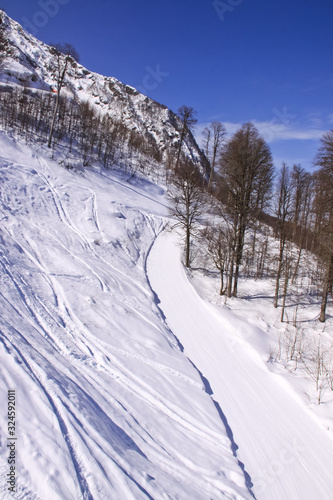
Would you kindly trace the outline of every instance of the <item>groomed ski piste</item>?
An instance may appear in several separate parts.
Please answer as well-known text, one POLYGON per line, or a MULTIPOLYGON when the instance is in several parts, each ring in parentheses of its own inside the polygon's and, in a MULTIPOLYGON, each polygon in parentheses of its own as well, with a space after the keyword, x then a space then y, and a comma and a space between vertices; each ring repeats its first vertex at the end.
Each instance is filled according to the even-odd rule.
POLYGON ((0 340, 1 428, 0 497, 32 500, 113 499, 187 499, 330 500, 333 492, 333 443, 331 437, 304 407, 285 380, 270 370, 259 346, 260 331, 228 309, 211 305, 193 286, 182 264, 182 249, 176 232, 163 231, 169 220, 166 190, 149 180, 98 167, 67 169, 59 165, 61 154, 53 158, 46 148, 31 146, 0 133, 0 294, 1 324, 0 340), (17 403, 16 494, 8 493, 7 389, 15 389, 17 403), (251 328, 253 335, 244 335, 251 328))
POLYGON ((167 208, 163 189, 146 180, 130 182, 127 175, 96 168, 68 171, 41 151, 37 151, 1 135, 0 156, 1 199, 0 260, 1 284, 0 299, 1 315, 0 356, 1 410, 0 415, 1 437, 0 498, 12 498, 5 479, 9 471, 7 440, 7 389, 15 389, 17 404, 17 428, 16 499, 40 500, 173 498, 186 499, 250 499, 244 472, 233 455, 229 437, 198 372, 180 350, 177 340, 166 325, 148 283, 146 265, 148 251, 166 222, 167 208))
POLYGON ((181 247, 177 233, 160 234, 153 247, 148 263, 148 273, 152 287, 158 291, 160 306, 166 316, 169 326, 181 342, 188 357, 202 371, 209 382, 212 396, 222 409, 230 437, 239 447, 237 454, 240 461, 244 463, 254 485, 253 491, 257 499, 278 500, 293 500, 330 499, 333 492, 333 441, 305 410, 297 395, 280 376, 269 369, 264 349, 263 333, 256 327, 226 308, 222 309, 204 300, 189 282, 188 276, 182 263, 181 247))

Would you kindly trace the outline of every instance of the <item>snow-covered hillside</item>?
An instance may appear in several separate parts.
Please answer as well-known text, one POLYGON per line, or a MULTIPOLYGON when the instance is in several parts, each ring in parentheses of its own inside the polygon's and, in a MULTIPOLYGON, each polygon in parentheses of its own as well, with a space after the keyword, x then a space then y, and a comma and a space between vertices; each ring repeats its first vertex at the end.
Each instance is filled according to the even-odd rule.
MULTIPOLYGON (((328 432, 310 416, 295 393, 279 374, 270 371, 267 362, 267 334, 227 309, 217 309, 200 298, 182 268, 180 250, 176 236, 162 231, 168 219, 167 203, 163 188, 147 180, 109 172, 97 166, 83 170, 67 170, 51 159, 48 150, 22 144, 2 133, 0 137, 0 311, 0 339, 1 407, 6 410, 8 389, 16 390, 17 410, 17 499, 29 499, 183 499, 256 498, 260 500, 328 500, 333 490, 332 465, 333 444, 328 432)), ((4 479, 8 473, 7 410, 1 412, 0 486, 1 498, 11 498, 4 479)))
MULTIPOLYGON (((7 389, 15 389, 17 396, 17 436, 18 462, 16 499, 111 499, 168 498, 187 499, 250 498, 244 472, 233 455, 230 438, 197 370, 181 351, 176 339, 166 325, 147 277, 146 260, 151 246, 163 226, 167 212, 163 189, 147 181, 131 183, 96 167, 79 172, 68 171, 49 159, 43 152, 23 147, 1 134, 0 156, 0 198, 1 334, 0 338, 1 408, 6 409, 7 389)), ((7 498, 5 479, 8 469, 7 456, 6 411, 0 413, 1 438, 1 498, 7 498)))
MULTIPOLYGON (((181 124, 178 117, 165 106, 151 99, 113 77, 103 76, 90 71, 76 62, 69 69, 65 77, 63 94, 78 102, 89 102, 100 114, 107 114, 113 118, 121 121, 130 129, 136 130, 145 135, 152 137, 162 152, 174 148, 179 140, 181 124)), ((0 71, 0 89, 9 86, 17 85, 48 92, 50 91, 50 86, 56 87, 57 58, 50 50, 50 46, 38 40, 26 31, 16 22, 3 13, 3 24, 6 35, 9 40, 8 57, 4 60, 3 67, 0 71)), ((182 151, 198 164, 202 161, 202 154, 192 134, 188 132, 185 138, 182 151)))
MULTIPOLYGON (((282 325, 271 310, 268 278, 265 284, 267 290, 248 300, 233 298, 226 307, 214 297, 215 277, 201 269, 186 273, 181 261, 181 247, 177 233, 164 230, 170 220, 165 185, 165 165, 155 158, 147 170, 140 169, 138 159, 124 148, 124 163, 114 160, 111 170, 100 166, 103 162, 96 153, 85 163, 76 143, 64 137, 48 150, 43 135, 25 134, 19 123, 7 119, 5 131, 0 131, 0 352, 0 499, 37 500, 125 500, 129 499, 212 500, 225 499, 290 500, 331 500, 333 488, 332 396, 328 389, 319 411, 311 411, 304 374, 291 375, 283 366, 268 363, 271 345, 276 345, 282 325), (8 492, 11 452, 15 460, 15 494, 8 492), (8 414, 8 390, 15 391, 15 418, 8 414), (14 438, 9 432, 15 422, 14 438), (146 171, 150 177, 137 176, 146 171)), ((152 137, 164 157, 179 141, 180 122, 171 111, 115 79, 95 74, 76 63, 67 75, 63 94, 78 102, 86 102, 100 111, 126 123, 126 127, 152 137)), ((3 21, 10 45, 0 73, 0 89, 7 100, 13 86, 28 87, 31 99, 50 92, 56 60, 49 49, 4 14, 3 21)), ((182 151, 198 164, 203 158, 191 134, 187 135, 182 151)), ((311 316, 314 337, 319 332, 315 316, 305 299, 301 307, 303 334, 311 316)), ((243 289, 259 290, 264 284, 247 282, 243 289)), ((324 334, 328 344, 332 337, 332 317, 324 334)))

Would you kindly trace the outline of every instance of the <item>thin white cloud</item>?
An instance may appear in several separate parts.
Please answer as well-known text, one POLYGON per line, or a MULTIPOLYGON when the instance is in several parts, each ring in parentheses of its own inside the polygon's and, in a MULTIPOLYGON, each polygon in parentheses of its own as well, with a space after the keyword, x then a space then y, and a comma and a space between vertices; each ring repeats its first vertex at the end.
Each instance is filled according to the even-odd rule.
POLYGON ((313 127, 310 128, 297 126, 298 125, 288 124, 276 123, 272 121, 268 122, 259 122, 254 120, 253 122, 259 132, 267 142, 273 142, 289 140, 316 140, 321 138, 325 130, 319 128, 313 127))
MULTIPOLYGON (((276 117, 270 121, 266 121, 250 120, 258 130, 260 135, 265 139, 267 143, 271 143, 280 141, 297 140, 319 140, 327 130, 320 127, 302 125, 302 126, 292 123, 280 123, 276 117)), ((227 130, 228 137, 232 136, 235 132, 241 128, 243 124, 235 122, 223 122, 227 130)), ((195 135, 196 139, 200 144, 202 141, 202 132, 205 127, 209 125, 208 123, 201 123, 196 126, 195 135)), ((333 114, 331 117, 333 121, 333 114)))

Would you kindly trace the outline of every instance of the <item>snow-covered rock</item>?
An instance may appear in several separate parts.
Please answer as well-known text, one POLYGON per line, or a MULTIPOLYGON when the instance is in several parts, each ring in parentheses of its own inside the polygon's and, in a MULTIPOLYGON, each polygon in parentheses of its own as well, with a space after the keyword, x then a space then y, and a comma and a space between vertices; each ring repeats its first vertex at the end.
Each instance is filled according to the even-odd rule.
MULTIPOLYGON (((101 113, 107 113, 113 118, 123 121, 128 128, 136 130, 153 137, 162 152, 171 147, 176 146, 180 138, 181 123, 177 115, 165 106, 142 94, 132 87, 122 83, 114 77, 105 76, 92 72, 75 62, 70 68, 65 78, 65 91, 69 97, 79 101, 89 102, 101 113)), ((11 19, 3 12, 2 17, 2 24, 9 41, 8 57, 6 58, 0 71, 0 84, 21 85, 32 88, 49 91, 51 86, 56 87, 56 78, 57 58, 52 52, 52 48, 39 40, 23 29, 21 25, 11 19)), ((190 131, 185 138, 182 151, 198 164, 202 163, 203 155, 190 131)))

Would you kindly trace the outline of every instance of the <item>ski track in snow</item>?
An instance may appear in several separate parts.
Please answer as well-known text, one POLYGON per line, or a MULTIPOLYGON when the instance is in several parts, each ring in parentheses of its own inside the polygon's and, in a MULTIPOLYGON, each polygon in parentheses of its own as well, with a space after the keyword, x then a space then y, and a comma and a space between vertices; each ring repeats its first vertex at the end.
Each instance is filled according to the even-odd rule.
MULTIPOLYGON (((81 179, 53 164, 63 179, 58 179, 47 159, 34 154, 31 163, 0 160, 2 184, 0 200, 3 224, 0 228, 0 276, 2 283, 0 302, 4 313, 0 327, 0 353, 3 382, 17 388, 19 404, 24 401, 24 416, 20 420, 20 478, 17 497, 32 500, 48 498, 66 500, 79 499, 163 499, 200 500, 225 498, 237 500, 249 498, 241 468, 232 455, 229 438, 209 397, 205 394, 203 382, 181 352, 177 342, 154 303, 154 296, 147 283, 146 263, 149 250, 164 224, 164 203, 116 179, 103 175, 109 187, 93 186, 85 178, 76 195, 75 184, 81 179), (144 202, 141 208, 124 208, 125 216, 113 223, 112 230, 121 232, 116 237, 119 244, 110 259, 103 246, 114 234, 106 228, 113 222, 103 198, 112 184, 144 202), (67 191, 77 198, 77 213, 71 214, 75 206, 64 201, 67 191), (101 247, 92 242, 95 237, 102 240, 101 247), (81 304, 88 292, 91 300, 81 304), (139 249, 136 256, 128 245, 139 249), (120 317, 113 317, 112 306, 120 317), (45 481, 36 482, 41 474, 45 481)), ((6 490, 0 484, 0 496, 7 498, 6 490)), ((5 451, 0 447, 0 457, 4 459, 5 451)))
MULTIPOLYGON (((14 366, 15 380, 21 380, 29 399, 40 391, 38 406, 43 409, 42 430, 47 435, 49 414, 56 417, 64 474, 65 481, 59 480, 51 468, 52 453, 46 454, 43 463, 47 480, 40 493, 32 481, 33 467, 25 463, 17 498, 40 499, 51 493, 61 500, 77 499, 124 498, 235 499, 255 497, 259 500, 329 500, 333 491, 332 468, 333 447, 317 425, 280 383, 277 375, 270 373, 258 353, 237 334, 237 321, 205 302, 192 287, 182 267, 180 251, 175 235, 161 233, 165 225, 164 203, 120 180, 101 174, 110 190, 112 185, 121 192, 113 210, 122 207, 114 225, 106 208, 103 190, 85 181, 79 185, 76 200, 81 209, 74 213, 67 191, 73 196, 76 179, 68 171, 58 178, 49 161, 36 154, 30 164, 3 158, 0 162, 3 185, 14 186, 1 191, 0 201, 3 226, 0 230, 0 276, 3 284, 0 299, 5 315, 2 319, 0 337, 4 361, 10 356, 11 364, 0 369, 6 381, 14 366), (140 345, 146 328, 149 332, 149 347, 155 337, 163 340, 174 353, 158 357, 140 345), (68 262, 66 270, 52 263, 44 239, 68 262), (28 212, 36 206, 48 213, 55 230, 28 212), (127 323, 126 336, 140 325, 139 334, 128 340, 112 333, 122 323, 127 323), (112 259, 103 249, 114 233, 115 244, 112 259), (75 289, 89 290, 90 300, 85 308, 78 303, 87 292, 76 294, 75 289), (118 321, 107 311, 112 304, 120 307, 118 321), (99 321, 111 328, 109 335, 99 335, 99 321), (209 395, 204 407, 195 401, 205 392, 209 395), (185 355, 192 366, 184 368, 185 355), (191 441, 200 459, 191 451, 191 441), (15 171, 21 176, 14 185, 15 171)), ((41 460, 38 444, 34 445, 31 430, 23 438, 30 443, 31 462, 41 460)), ((27 399, 27 411, 35 419, 27 399)), ((0 494, 7 499, 1 484, 0 494)))
POLYGON ((184 352, 208 380, 213 392, 213 397, 225 413, 237 454, 244 464, 253 484, 253 492, 258 500, 331 500, 333 491, 333 445, 329 437, 325 437, 319 426, 279 382, 278 377, 270 372, 262 359, 246 341, 237 340, 237 329, 238 319, 204 301, 191 285, 181 262, 181 247, 178 234, 161 233, 149 254, 147 267, 149 279, 167 323, 184 347, 184 352))
MULTIPOLYGON (((52 193, 57 212, 60 220, 68 226, 82 241, 84 246, 94 258, 101 261, 105 265, 115 271, 121 276, 129 278, 125 273, 111 265, 112 264, 96 253, 93 247, 83 232, 79 230, 70 218, 66 211, 56 190, 45 174, 37 174, 40 175, 52 193)), ((96 194, 92 192, 92 219, 96 228, 101 233, 98 222, 98 217, 96 209, 96 194)), ((84 264, 97 278, 101 285, 102 291, 106 291, 110 292, 110 289, 104 281, 84 262, 84 264)), ((45 161, 38 158, 38 160, 42 168, 50 170, 45 161)), ((138 286, 140 286, 142 290, 146 292, 146 289, 137 282, 133 282, 138 286)), ((133 190, 133 188, 125 186, 130 190, 133 190)), ((153 199, 149 198, 150 200, 154 201, 153 199)))

